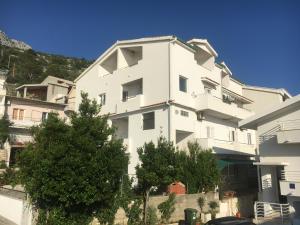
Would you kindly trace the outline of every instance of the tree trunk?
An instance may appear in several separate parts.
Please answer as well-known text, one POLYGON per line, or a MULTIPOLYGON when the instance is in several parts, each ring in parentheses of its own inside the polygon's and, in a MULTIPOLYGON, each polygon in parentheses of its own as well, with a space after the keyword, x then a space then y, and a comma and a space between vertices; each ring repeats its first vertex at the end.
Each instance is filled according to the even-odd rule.
POLYGON ((150 190, 146 190, 146 191, 143 196, 143 221, 144 225, 146 225, 147 219, 147 213, 148 205, 150 190))

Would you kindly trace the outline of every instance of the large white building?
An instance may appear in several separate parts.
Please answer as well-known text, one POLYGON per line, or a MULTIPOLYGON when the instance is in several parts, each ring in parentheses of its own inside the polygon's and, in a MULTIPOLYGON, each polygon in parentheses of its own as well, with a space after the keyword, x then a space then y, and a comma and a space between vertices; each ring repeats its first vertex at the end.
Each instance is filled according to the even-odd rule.
MULTIPOLYGON (((205 148, 212 148, 219 158, 232 165, 234 160, 248 166, 248 162, 256 153, 255 130, 240 130, 237 122, 254 114, 251 110, 246 109, 245 106, 254 102, 243 95, 243 84, 233 78, 232 73, 225 63, 216 63, 215 59, 219 55, 205 39, 195 39, 185 42, 173 36, 165 36, 163 37, 145 38, 123 41, 118 41, 108 49, 88 68, 75 80, 76 86, 76 108, 80 103, 80 91, 88 92, 90 98, 96 98, 102 105, 101 114, 109 113, 111 122, 117 129, 117 135, 125 141, 130 157, 129 174, 135 174, 135 167, 138 162, 137 148, 142 146, 147 141, 156 141, 161 134, 181 148, 185 148, 188 141, 196 140, 205 148)), ((247 185, 248 177, 235 175, 243 170, 231 167, 227 172, 234 178, 239 178, 247 185)), ((244 168, 245 173, 250 170, 244 168)))

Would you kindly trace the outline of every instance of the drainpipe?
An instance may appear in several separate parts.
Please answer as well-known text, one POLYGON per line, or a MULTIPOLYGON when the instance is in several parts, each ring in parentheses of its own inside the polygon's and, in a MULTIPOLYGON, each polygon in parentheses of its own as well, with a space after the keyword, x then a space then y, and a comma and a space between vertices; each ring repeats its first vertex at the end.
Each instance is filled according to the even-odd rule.
POLYGON ((170 103, 172 98, 171 98, 172 93, 171 76, 171 44, 173 44, 176 40, 177 39, 176 37, 171 41, 170 41, 168 45, 168 56, 169 78, 169 94, 167 103, 168 107, 168 141, 171 141, 172 126, 171 124, 172 120, 171 118, 172 116, 171 107, 170 103))

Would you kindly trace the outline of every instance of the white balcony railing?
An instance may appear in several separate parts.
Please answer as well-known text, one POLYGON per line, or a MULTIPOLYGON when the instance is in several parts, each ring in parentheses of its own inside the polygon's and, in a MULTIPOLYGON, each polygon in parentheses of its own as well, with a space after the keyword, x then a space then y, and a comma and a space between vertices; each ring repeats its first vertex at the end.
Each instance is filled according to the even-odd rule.
POLYGON ((242 143, 237 141, 231 141, 218 139, 210 138, 199 138, 197 140, 202 147, 206 149, 210 149, 213 148, 216 152, 221 154, 224 153, 228 153, 228 151, 233 151, 232 153, 236 152, 238 153, 242 153, 246 154, 255 155, 255 145, 251 144, 242 143))
POLYGON ((256 222, 260 224, 260 220, 261 222, 265 222, 269 221, 271 225, 272 224, 285 224, 285 222, 289 222, 290 220, 290 213, 291 215, 290 209, 290 205, 288 204, 283 204, 267 202, 255 202, 254 206, 255 218, 256 222))
POLYGON ((11 127, 22 128, 30 128, 30 127, 39 125, 42 121, 42 119, 41 118, 25 117, 21 118, 23 119, 16 119, 11 116, 8 116, 8 118, 12 123, 11 127))
POLYGON ((238 107, 237 105, 233 104, 228 104, 224 102, 223 101, 223 100, 217 97, 210 94, 203 94, 196 97, 195 102, 195 108, 199 111, 210 111, 215 113, 215 116, 219 116, 221 118, 235 118, 239 120, 244 119, 254 114, 254 113, 246 109, 238 107))
POLYGON ((279 144, 300 143, 300 119, 298 119, 294 120, 280 121, 278 122, 279 126, 279 130, 277 132, 277 141, 279 144))
POLYGON ((115 113, 120 113, 129 112, 131 111, 140 109, 144 104, 144 95, 140 94, 141 95, 137 95, 130 98, 126 99, 126 101, 120 101, 117 105, 116 103, 115 113))
POLYGON ((288 181, 300 182, 300 171, 292 171, 282 170, 281 173, 281 180, 288 181))

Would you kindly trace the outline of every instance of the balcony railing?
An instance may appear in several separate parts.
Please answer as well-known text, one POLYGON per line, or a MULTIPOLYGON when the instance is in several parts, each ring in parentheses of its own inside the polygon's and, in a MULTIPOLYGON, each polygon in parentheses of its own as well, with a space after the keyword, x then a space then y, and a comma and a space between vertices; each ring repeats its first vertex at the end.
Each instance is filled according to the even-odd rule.
POLYGON ((27 128, 38 125, 42 122, 42 118, 29 117, 15 118, 13 116, 9 115, 8 118, 12 123, 11 127, 25 127, 27 128))
POLYGON ((300 182, 300 171, 292 171, 282 170, 281 173, 281 180, 286 181, 300 182))
POLYGON ((280 130, 283 131, 296 130, 300 130, 300 119, 295 119, 297 120, 289 120, 283 121, 279 121, 280 130))
POLYGON ((244 119, 254 114, 250 111, 244 108, 239 107, 236 105, 232 103, 233 104, 225 103, 222 99, 217 97, 210 94, 202 94, 197 97, 195 101, 195 108, 199 111, 211 111, 215 113, 215 116, 220 116, 218 117, 226 119, 231 118, 235 118, 239 120, 244 119))
POLYGON ((253 144, 249 144, 236 141, 223 140, 219 139, 211 138, 199 138, 197 140, 202 147, 208 149, 212 148, 216 148, 220 150, 217 151, 224 151, 224 152, 217 152, 220 153, 224 153, 229 150, 229 151, 233 151, 247 154, 254 155, 255 153, 255 145, 253 144))
POLYGON ((292 120, 280 121, 278 122, 279 126, 279 130, 277 132, 277 142, 280 144, 299 143, 300 143, 300 119, 295 119, 297 120, 292 120))

